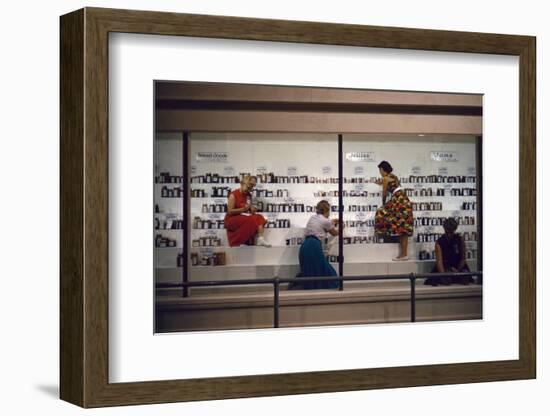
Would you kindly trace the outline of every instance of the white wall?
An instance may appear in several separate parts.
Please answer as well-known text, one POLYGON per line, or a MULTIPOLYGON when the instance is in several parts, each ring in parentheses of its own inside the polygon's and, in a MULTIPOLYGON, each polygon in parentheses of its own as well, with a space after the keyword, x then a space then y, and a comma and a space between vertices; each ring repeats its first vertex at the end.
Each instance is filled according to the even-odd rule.
POLYGON ((3 82, 1 106, 2 122, 2 177, 3 199, 1 220, 2 238, 2 299, 0 306, 3 334, 0 358, 2 400, 0 408, 6 414, 38 413, 64 415, 85 413, 81 410, 56 399, 58 386, 58 110, 58 16, 82 6, 97 6, 309 20, 536 35, 538 39, 538 129, 539 191, 538 274, 539 380, 345 393, 149 406, 86 411, 86 414, 194 414, 269 414, 312 412, 318 415, 379 413, 420 415, 517 414, 543 415, 548 413, 549 363, 543 352, 548 340, 548 325, 542 330, 548 309, 543 303, 550 300, 548 287, 543 278, 543 253, 542 236, 549 233, 548 221, 542 222, 542 211, 548 211, 548 201, 543 201, 543 175, 548 176, 548 170, 541 165, 550 155, 543 128, 544 102, 550 98, 546 64, 550 51, 548 44, 550 37, 545 3, 537 1, 507 2, 467 0, 448 8, 436 1, 395 1, 390 4, 345 1, 333 2, 306 2, 286 1, 258 2, 239 0, 223 3, 210 0, 169 1, 123 0, 115 2, 54 0, 50 2, 32 2, 6 3, 2 9, 1 22, 3 58, 0 68, 3 82))

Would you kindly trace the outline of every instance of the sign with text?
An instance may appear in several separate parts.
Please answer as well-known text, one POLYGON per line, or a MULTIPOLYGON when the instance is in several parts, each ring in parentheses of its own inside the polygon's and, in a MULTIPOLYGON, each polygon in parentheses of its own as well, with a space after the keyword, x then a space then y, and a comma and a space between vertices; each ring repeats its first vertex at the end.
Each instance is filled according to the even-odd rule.
POLYGON ((368 228, 366 227, 357 227, 356 230, 356 235, 361 236, 367 236, 368 234, 368 228))
POLYGON ((354 175, 364 175, 364 167, 362 166, 358 166, 354 167, 354 175))
POLYGON ((476 173, 476 168, 472 166, 471 166, 467 168, 467 173, 470 175, 475 175, 476 173))
POLYGON ((375 152, 371 151, 367 152, 347 152, 346 155, 346 159, 351 162, 375 162, 376 158, 375 157, 375 152))
POLYGON ((256 169, 257 173, 267 173, 268 169, 267 166, 258 166, 256 169))
POLYGON ((332 167, 330 166, 323 166, 321 170, 322 170, 322 174, 325 175, 330 175, 332 172, 332 167))
POLYGON ((191 165, 191 175, 195 175, 197 173, 197 169, 196 165, 191 165))
POLYGON ((228 166, 224 167, 224 174, 228 176, 231 176, 235 174, 235 170, 233 166, 228 166))
POLYGON ((446 167, 439 167, 438 170, 438 174, 441 175, 448 175, 448 168, 446 167))
POLYGON ((213 151, 211 152, 197 152, 196 155, 195 160, 200 163, 227 163, 229 156, 229 152, 217 152, 213 151))
POLYGON ((298 168, 294 166, 291 166, 287 168, 287 176, 297 176, 298 174, 298 168))
POLYGON ((422 170, 420 166, 413 166, 411 169, 411 173, 414 175, 418 175, 421 174, 422 170))
POLYGON ((455 151, 432 151, 431 150, 430 155, 431 160, 438 162, 457 162, 458 160, 458 153, 455 151))

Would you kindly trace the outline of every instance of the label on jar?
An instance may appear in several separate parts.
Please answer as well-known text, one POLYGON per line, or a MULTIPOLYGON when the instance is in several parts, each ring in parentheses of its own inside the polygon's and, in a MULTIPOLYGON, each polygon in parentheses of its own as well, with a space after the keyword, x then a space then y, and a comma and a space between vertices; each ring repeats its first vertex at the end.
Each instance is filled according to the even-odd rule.
POLYGON ((364 175, 364 167, 362 166, 358 166, 354 167, 354 175, 364 175))

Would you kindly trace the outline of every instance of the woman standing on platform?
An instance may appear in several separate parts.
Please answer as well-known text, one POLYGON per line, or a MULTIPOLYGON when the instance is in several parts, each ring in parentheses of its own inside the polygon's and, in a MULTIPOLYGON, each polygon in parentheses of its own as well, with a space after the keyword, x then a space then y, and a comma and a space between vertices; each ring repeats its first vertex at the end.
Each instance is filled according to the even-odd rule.
POLYGON ((386 161, 382 161, 378 166, 381 177, 376 183, 382 186, 382 207, 378 208, 375 218, 375 230, 378 235, 383 236, 398 236, 399 242, 400 252, 398 256, 393 258, 394 261, 403 261, 408 260, 408 237, 413 235, 413 223, 414 225, 412 205, 409 199, 400 185, 398 177, 392 173, 393 169, 391 165, 386 161), (389 201, 387 201, 389 195, 389 201))
POLYGON ((228 198, 227 211, 224 221, 225 228, 227 233, 229 244, 232 247, 244 245, 254 245, 254 240, 257 235, 256 245, 267 247, 271 247, 263 237, 264 231, 264 226, 267 221, 262 215, 256 213, 257 209, 251 204, 251 193, 256 185, 257 179, 255 176, 245 176, 241 181, 240 188, 231 192, 228 198))
MULTIPOLYGON (((307 222, 305 234, 305 240, 300 247, 299 256, 300 272, 297 278, 306 277, 338 276, 335 270, 327 260, 323 250, 322 243, 329 234, 333 236, 338 236, 338 219, 329 219, 331 207, 328 201, 322 200, 316 206, 316 215, 313 215, 307 222)), ((334 281, 328 282, 308 282, 301 284, 299 283, 292 285, 292 288, 317 289, 330 289, 339 287, 339 282, 334 281)))

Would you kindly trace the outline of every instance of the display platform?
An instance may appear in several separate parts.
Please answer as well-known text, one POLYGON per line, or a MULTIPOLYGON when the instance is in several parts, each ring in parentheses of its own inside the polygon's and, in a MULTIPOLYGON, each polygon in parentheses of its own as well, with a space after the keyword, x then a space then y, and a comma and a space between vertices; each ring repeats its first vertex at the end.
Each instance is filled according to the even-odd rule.
MULTIPOLYGON (((410 286, 408 281, 400 282, 377 281, 377 282, 346 283, 344 290, 280 290, 279 327, 319 326, 406 322, 410 322, 410 286)), ((157 292, 156 303, 156 331, 162 332, 269 328, 273 326, 273 290, 267 287, 253 291, 249 288, 242 292, 235 291, 222 293, 198 293, 185 298, 173 291, 157 292)), ((416 321, 438 321, 482 319, 482 286, 477 284, 441 286, 434 287, 424 285, 421 279, 416 284, 416 321)))

